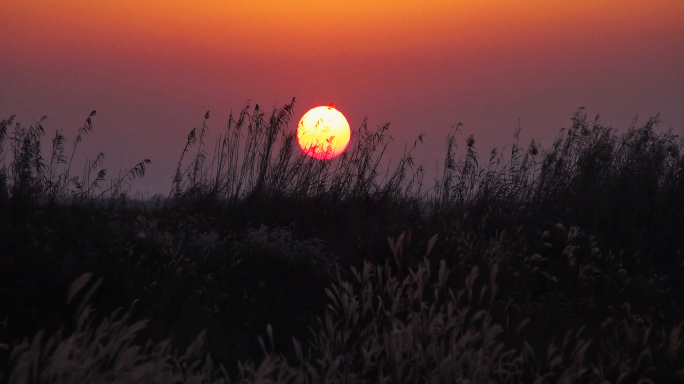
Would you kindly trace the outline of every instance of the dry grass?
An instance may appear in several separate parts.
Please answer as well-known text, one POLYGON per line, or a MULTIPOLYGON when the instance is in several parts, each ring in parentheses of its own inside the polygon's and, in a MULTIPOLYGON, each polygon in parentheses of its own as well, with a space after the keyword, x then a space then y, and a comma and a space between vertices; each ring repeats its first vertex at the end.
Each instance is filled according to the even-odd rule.
MULTIPOLYGON (((207 380, 214 372, 214 367, 210 357, 201 351, 205 336, 204 332, 199 334, 197 338, 181 356, 173 352, 170 340, 156 343, 148 342, 143 345, 137 344, 139 332, 147 326, 147 319, 131 323, 131 310, 124 312, 122 307, 98 322, 93 320, 95 309, 88 305, 90 299, 102 280, 93 283, 84 295, 75 319, 74 329, 72 333, 66 334, 61 330, 47 338, 43 331, 38 332, 30 342, 26 341, 14 347, 10 356, 13 367, 7 383, 25 384, 30 383, 191 383, 225 382, 221 380, 207 380)), ((92 274, 85 274, 73 283, 68 295, 69 302, 83 290, 92 278, 92 274)))
MULTIPOLYGON (((433 266, 428 258, 435 243, 429 242, 422 263, 416 268, 401 266, 406 234, 390 241, 395 256, 379 266, 366 261, 360 270, 351 266, 350 281, 339 274, 325 291, 328 301, 323 314, 311 328, 308 340, 291 339, 294 354, 286 356, 275 351, 274 333, 280 332, 269 324, 258 340, 264 357, 261 362, 239 361, 234 380, 241 383, 327 383, 416 382, 493 383, 658 382, 684 379, 684 337, 681 323, 673 328, 655 329, 636 314, 616 322, 611 316, 602 321, 599 332, 590 332, 586 326, 568 330, 549 340, 543 353, 536 351, 528 342, 510 343, 510 336, 522 335, 530 322, 529 317, 517 323, 500 323, 501 316, 497 309, 504 302, 497 297, 499 266, 493 263, 483 277, 477 265, 466 271, 449 268, 445 259, 433 266), (660 376, 666 366, 670 373, 660 376)), ((31 339, 12 347, 8 383, 52 382, 57 383, 105 382, 128 383, 194 383, 224 382, 230 375, 223 367, 214 365, 209 355, 200 351, 206 335, 203 331, 181 356, 173 351, 170 341, 140 343, 139 333, 149 324, 147 320, 132 321, 131 312, 120 309, 96 322, 96 310, 88 304, 103 280, 91 284, 92 274, 86 274, 76 280, 68 291, 67 302, 80 298, 71 334, 61 330, 47 338, 42 330, 31 339)))
MULTIPOLYGON (((248 104, 235 116, 231 114, 225 132, 218 137, 211 158, 207 158, 207 147, 205 140, 208 130, 208 112, 200 130, 194 128, 189 134, 177 168, 168 201, 196 198, 200 196, 210 196, 215 199, 231 202, 250 197, 271 198, 296 197, 302 199, 325 196, 330 201, 344 199, 351 200, 368 196, 381 196, 386 199, 396 199, 420 195, 425 192, 422 185, 422 167, 413 169, 411 150, 407 150, 396 166, 383 171, 380 169, 389 138, 387 133, 388 125, 380 126, 375 132, 369 129, 365 121, 352 135, 352 140, 347 151, 333 161, 320 161, 308 156, 303 156, 296 142, 296 132, 288 127, 294 108, 294 100, 280 109, 274 108, 268 117, 257 105, 253 110, 248 104), (186 156, 194 150, 197 155, 186 164, 186 156)), ((412 148, 422 141, 421 135, 412 148)))
POLYGON ((289 125, 295 101, 269 113, 247 106, 232 118, 208 155, 208 114, 200 128, 189 133, 166 203, 154 210, 76 204, 121 194, 145 170, 146 160, 105 187, 101 154, 76 177, 71 164, 81 139, 93 129, 91 113, 68 152, 61 130, 56 133, 50 157, 42 154, 43 119, 27 128, 10 118, 0 123, 0 229, 1 305, 8 310, 0 332, 0 380, 11 382, 216 382, 369 383, 373 382, 536 383, 655 383, 684 381, 683 288, 684 176, 684 142, 670 133, 656 133, 657 117, 620 135, 578 111, 550 148, 518 145, 519 130, 508 155, 493 150, 486 162, 479 159, 473 137, 466 138, 463 154, 457 157, 458 125, 447 139, 444 166, 431 189, 423 184, 422 168, 413 166, 411 154, 421 136, 391 168, 384 158, 389 140, 387 124, 370 131, 364 122, 354 134, 350 150, 336 160, 320 162, 300 154, 289 125), (68 304, 54 304, 55 292, 66 292, 68 304), (183 345, 184 355, 172 346, 183 345))
POLYGON ((117 197, 127 192, 136 178, 144 176, 146 165, 150 164, 150 160, 146 159, 138 163, 128 171, 110 180, 109 186, 105 185, 107 178, 107 170, 102 167, 104 155, 101 151, 94 160, 86 159, 81 175, 73 175, 73 162, 77 149, 83 138, 93 130, 93 121, 96 111, 91 111, 83 126, 78 129, 77 135, 73 142, 70 156, 66 151, 66 139, 61 130, 56 130, 55 135, 51 142, 51 150, 49 160, 43 157, 42 142, 45 132, 44 125, 46 116, 27 127, 15 121, 13 116, 0 122, 0 195, 17 199, 78 203, 100 199, 104 197, 117 197), (10 158, 9 164, 6 163, 8 154, 10 158))

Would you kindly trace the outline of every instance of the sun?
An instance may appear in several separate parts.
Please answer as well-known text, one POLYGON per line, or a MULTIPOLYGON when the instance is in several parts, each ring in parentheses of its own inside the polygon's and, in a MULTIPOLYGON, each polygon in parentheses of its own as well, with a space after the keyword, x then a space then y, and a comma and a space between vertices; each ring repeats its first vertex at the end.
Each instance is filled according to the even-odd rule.
POLYGON ((344 115, 335 108, 334 103, 328 106, 321 106, 310 109, 301 119, 298 125, 297 132, 297 139, 300 147, 305 154, 314 158, 321 160, 326 160, 334 158, 344 152, 348 145, 350 140, 350 127, 344 115))

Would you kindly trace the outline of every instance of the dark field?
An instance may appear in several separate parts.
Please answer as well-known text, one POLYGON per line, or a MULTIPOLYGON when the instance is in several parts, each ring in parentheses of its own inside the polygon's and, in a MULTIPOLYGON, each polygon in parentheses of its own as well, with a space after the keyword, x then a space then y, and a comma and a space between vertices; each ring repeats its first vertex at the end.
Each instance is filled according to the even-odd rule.
POLYGON ((409 144, 402 159, 390 163, 383 157, 388 141, 387 126, 354 130, 348 152, 333 161, 318 161, 301 155, 291 124, 293 103, 271 112, 248 108, 233 116, 217 143, 206 143, 206 124, 190 133, 168 196, 144 201, 125 195, 136 178, 144 175, 147 159, 109 180, 100 158, 72 166, 73 152, 93 128, 94 112, 70 142, 59 131, 48 149, 42 148, 42 120, 27 127, 9 118, 0 125, 0 383, 211 383, 215 382, 446 383, 683 383, 684 379, 684 143, 678 136, 659 132, 656 117, 618 133, 578 111, 549 148, 515 142, 505 153, 477 154, 474 139, 460 137, 457 126, 447 140, 443 166, 437 180, 425 180, 422 168, 413 163, 409 144))

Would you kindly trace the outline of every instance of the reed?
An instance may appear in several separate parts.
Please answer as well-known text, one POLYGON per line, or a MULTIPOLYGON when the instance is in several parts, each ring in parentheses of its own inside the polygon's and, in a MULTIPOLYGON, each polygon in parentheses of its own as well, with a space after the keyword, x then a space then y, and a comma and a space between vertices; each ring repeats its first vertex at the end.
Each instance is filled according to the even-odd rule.
POLYGON ((0 121, 0 194, 6 198, 21 199, 28 201, 81 203, 100 199, 120 196, 130 190, 132 182, 137 178, 144 176, 146 165, 150 164, 150 159, 144 159, 127 171, 110 180, 109 185, 104 185, 107 180, 107 169, 102 168, 105 153, 100 152, 93 160, 86 159, 81 175, 72 175, 72 166, 77 149, 83 138, 93 130, 93 121, 96 111, 92 111, 79 129, 73 142, 70 156, 65 153, 67 140, 60 129, 56 130, 48 160, 43 157, 42 144, 45 133, 44 124, 47 117, 45 116, 27 127, 16 121, 14 116, 0 121), (10 159, 8 164, 7 158, 9 154, 10 159))
POLYGON ((252 196, 258 196, 263 199, 276 198, 326 198, 330 200, 352 200, 364 197, 385 197, 389 199, 412 198, 423 193, 422 180, 422 167, 414 168, 411 152, 422 139, 422 134, 413 146, 405 152, 396 166, 382 170, 382 162, 389 140, 387 124, 373 131, 368 128, 366 121, 353 133, 349 151, 331 161, 320 161, 304 155, 299 149, 296 140, 296 133, 289 125, 294 109, 294 100, 281 108, 274 108, 268 115, 257 106, 253 110, 248 104, 235 116, 231 114, 224 132, 217 139, 212 156, 208 162, 206 144, 204 140, 208 127, 208 113, 197 135, 197 128, 191 131, 180 159, 169 196, 169 203, 198 196, 210 196, 219 201, 234 202, 252 196), (194 158, 186 162, 186 156, 195 145, 197 150, 194 158))
POLYGON ((248 104, 230 119, 212 147, 209 114, 188 135, 166 200, 151 209, 120 198, 111 204, 90 204, 123 194, 135 178, 142 176, 149 161, 143 161, 105 186, 101 155, 84 164, 77 177, 71 162, 82 138, 92 130, 94 113, 90 115, 70 146, 60 130, 55 134, 49 155, 43 155, 44 118, 27 127, 10 118, 0 122, 0 304, 0 381, 16 383, 43 382, 308 382, 444 382, 577 383, 680 382, 684 380, 684 263, 684 199, 684 141, 670 132, 658 132, 658 116, 620 133, 578 109, 550 146, 520 143, 520 129, 515 130, 511 147, 479 157, 475 137, 461 138, 457 124, 446 138, 444 162, 434 182, 425 182, 423 168, 414 164, 412 152, 423 141, 420 135, 395 162, 386 158, 391 140, 388 124, 370 130, 365 121, 354 131, 348 152, 330 161, 313 160, 299 151, 291 124, 295 101, 267 112, 248 104))

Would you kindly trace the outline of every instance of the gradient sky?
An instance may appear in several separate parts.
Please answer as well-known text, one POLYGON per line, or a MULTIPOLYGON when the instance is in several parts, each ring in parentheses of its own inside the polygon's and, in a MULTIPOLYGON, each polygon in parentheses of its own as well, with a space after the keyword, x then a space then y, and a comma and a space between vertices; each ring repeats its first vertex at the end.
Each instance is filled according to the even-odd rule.
POLYGON ((293 127, 309 108, 334 102, 355 129, 366 116, 373 127, 389 122, 396 152, 423 132, 428 136, 416 159, 430 172, 442 158, 445 135, 460 121, 464 123, 462 142, 473 133, 481 155, 496 147, 509 146, 519 120, 524 141, 535 139, 548 145, 578 107, 585 107, 590 116, 600 113, 602 122, 623 131, 637 115, 640 122, 660 112, 662 129, 684 135, 684 0, 584 0, 324 1, 206 0, 202 1, 0 0, 0 120, 14 114, 26 125, 46 114, 48 135, 60 127, 71 140, 91 110, 97 109, 93 134, 85 138, 80 155, 93 158, 102 150, 110 175, 147 157, 153 160, 144 179, 136 182, 136 191, 166 193, 189 129, 200 126, 206 110, 211 110, 210 129, 214 135, 223 130, 231 110, 237 111, 249 100, 269 109, 297 98, 293 127))

